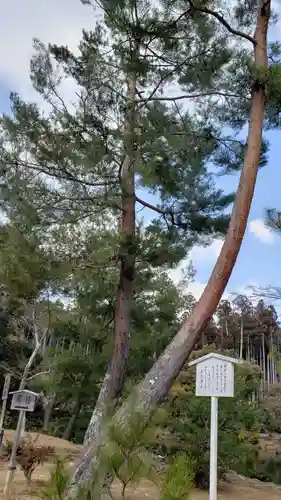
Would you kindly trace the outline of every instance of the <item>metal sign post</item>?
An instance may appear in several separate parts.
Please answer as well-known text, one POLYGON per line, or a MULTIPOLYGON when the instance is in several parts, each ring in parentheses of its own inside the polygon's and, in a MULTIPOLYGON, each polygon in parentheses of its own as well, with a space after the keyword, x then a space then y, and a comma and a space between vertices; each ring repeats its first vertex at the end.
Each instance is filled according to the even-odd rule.
POLYGON ((16 458, 17 450, 19 443, 21 431, 23 425, 23 421, 27 410, 33 412, 35 407, 36 398, 40 394, 27 390, 17 390, 19 391, 12 392, 13 396, 12 398, 11 409, 19 411, 19 415, 16 432, 15 438, 13 444, 10 460, 8 468, 8 472, 6 476, 4 490, 4 495, 7 500, 9 500, 11 496, 12 489, 12 485, 16 468, 16 458))
POLYGON ((211 397, 211 414, 210 437, 210 466, 209 489, 209 500, 217 500, 217 459, 218 437, 218 397, 234 397, 234 364, 239 364, 243 361, 214 353, 212 353, 199 358, 189 363, 189 366, 196 365, 196 396, 200 396, 211 397))
POLYGON ((9 391, 11 379, 11 375, 6 375, 3 389, 2 394, 2 405, 0 417, 0 453, 1 451, 4 433, 4 427, 3 429, 4 424, 4 420, 7 402, 9 391))

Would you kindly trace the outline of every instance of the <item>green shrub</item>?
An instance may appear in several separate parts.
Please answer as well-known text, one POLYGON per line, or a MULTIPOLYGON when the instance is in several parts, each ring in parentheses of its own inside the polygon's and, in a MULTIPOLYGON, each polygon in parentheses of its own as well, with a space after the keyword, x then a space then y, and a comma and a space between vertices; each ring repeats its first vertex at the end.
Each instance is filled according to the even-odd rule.
POLYGON ((247 459, 237 467, 237 472, 251 478, 257 479, 264 482, 272 482, 276 484, 281 484, 281 456, 273 457, 259 459, 253 459, 253 457, 247 457, 247 459))
POLYGON ((270 432, 274 432, 281 433, 281 383, 276 383, 270 387, 262 402, 263 416, 263 421, 266 429, 270 432))

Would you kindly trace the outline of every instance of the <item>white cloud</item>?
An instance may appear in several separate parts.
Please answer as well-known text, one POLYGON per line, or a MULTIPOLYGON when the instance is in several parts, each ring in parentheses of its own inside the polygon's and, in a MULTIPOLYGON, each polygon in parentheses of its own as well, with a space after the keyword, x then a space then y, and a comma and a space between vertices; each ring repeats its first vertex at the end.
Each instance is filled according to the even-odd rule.
POLYGON ((89 7, 82 5, 79 0, 27 0, 23 1, 13 0, 0 0, 1 15, 0 24, 0 80, 10 89, 18 91, 25 99, 33 99, 35 95, 29 77, 29 67, 30 59, 33 53, 32 40, 35 36, 45 43, 67 44, 73 51, 77 47, 81 34, 82 28, 93 30, 95 15, 89 7))
MULTIPOLYGON (((197 245, 193 247, 187 259, 184 259, 179 266, 175 269, 170 271, 169 274, 171 278, 176 284, 180 283, 183 276, 184 272, 191 263, 196 269, 203 264, 208 266, 211 272, 219 254, 223 244, 223 240, 219 239, 215 239, 210 245, 205 247, 197 245)), ((190 293, 198 300, 202 294, 205 288, 206 284, 196 280, 188 284, 186 291, 190 293)), ((223 298, 226 298, 225 294, 223 298)))
POLYGON ((191 293, 195 298, 197 300, 199 300, 206 286, 206 283, 202 283, 198 281, 194 281, 194 282, 189 284, 187 288, 187 292, 191 293))
POLYGON ((223 244, 223 240, 219 239, 215 239, 210 245, 205 247, 196 245, 192 248, 187 258, 182 261, 178 267, 168 272, 171 278, 171 279, 177 283, 182 279, 185 270, 191 265, 197 269, 197 267, 203 264, 207 264, 211 270, 215 263, 219 254, 223 244))
POLYGON ((266 226, 262 220, 258 219, 254 220, 249 221, 249 231, 253 234, 262 242, 268 244, 273 244, 275 240, 275 236, 272 230, 266 226))
POLYGON ((205 247, 196 245, 192 249, 189 257, 196 267, 196 265, 204 263, 210 264, 214 264, 221 250, 223 243, 223 239, 215 239, 211 244, 205 247))

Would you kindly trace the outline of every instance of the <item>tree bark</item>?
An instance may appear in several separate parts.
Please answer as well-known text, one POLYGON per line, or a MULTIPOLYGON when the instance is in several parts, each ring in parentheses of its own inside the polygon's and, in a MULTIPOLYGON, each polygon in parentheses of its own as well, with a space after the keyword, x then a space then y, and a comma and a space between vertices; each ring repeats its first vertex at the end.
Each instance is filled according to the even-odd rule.
POLYGON ((264 387, 265 389, 266 383, 266 360, 265 345, 265 341, 264 332, 262 332, 262 351, 263 367, 263 371, 264 387))
POLYGON ((48 432, 51 419, 53 410, 54 408, 56 397, 57 396, 53 395, 47 400, 46 404, 44 404, 44 415, 43 430, 44 432, 48 432))
MULTIPOLYGON (((33 310, 33 329, 35 345, 30 357, 24 368, 20 384, 18 390, 24 390, 28 379, 29 372, 35 360, 37 355, 41 351, 42 343, 46 337, 48 332, 48 328, 44 333, 40 340, 38 332, 36 321, 36 305, 34 301, 33 310)), ((25 412, 22 419, 22 425, 20 431, 20 439, 23 439, 25 434, 26 418, 25 412)))
POLYGON ((71 437, 78 417, 81 409, 81 403, 79 397, 77 397, 72 413, 71 417, 70 418, 63 434, 62 439, 67 440, 69 440, 71 437))
POLYGON ((239 355, 240 359, 243 359, 243 349, 244 331, 244 325, 243 316, 243 312, 241 312, 241 316, 240 331, 240 353, 239 355))
MULTIPOLYGON (((211 276, 205 289, 192 314, 187 318, 174 338, 136 389, 132 398, 128 398, 116 414, 114 418, 121 426, 125 426, 129 416, 137 410, 143 414, 144 419, 148 419, 151 413, 159 402, 165 397, 204 329, 214 313, 225 289, 231 274, 238 255, 245 232, 255 186, 261 151, 265 93, 264 85, 256 80, 252 88, 251 109, 248 133, 247 149, 245 154, 243 167, 229 226, 225 241, 211 276)), ((270 0, 266 0, 262 5, 259 12, 254 38, 254 56, 256 69, 267 69, 267 33, 270 14, 270 0)), ((96 463, 97 441, 90 440, 91 444, 83 453, 72 478, 72 485, 85 484, 90 480, 93 468, 96 463)), ((98 436, 101 441, 103 436, 98 436)))
MULTIPOLYGON (((131 304, 134 282, 136 250, 135 249, 135 202, 134 157, 134 142, 136 89, 136 76, 134 75, 129 78, 127 95, 130 101, 130 107, 125 125, 124 140, 125 155, 121 173, 122 214, 120 228, 120 237, 121 241, 120 250, 120 266, 119 283, 115 306, 114 346, 111 360, 108 367, 88 428, 85 434, 84 446, 95 439, 95 436, 99 434, 101 425, 108 412, 108 407, 116 401, 123 388, 124 379, 126 370, 129 346, 130 334, 131 304)), ((138 53, 138 47, 135 52, 138 53)))

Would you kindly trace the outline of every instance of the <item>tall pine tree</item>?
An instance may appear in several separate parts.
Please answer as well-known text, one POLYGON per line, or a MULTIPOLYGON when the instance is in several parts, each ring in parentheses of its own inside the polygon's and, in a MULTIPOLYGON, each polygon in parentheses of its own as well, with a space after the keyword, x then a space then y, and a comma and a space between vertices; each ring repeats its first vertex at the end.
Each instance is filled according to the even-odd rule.
POLYGON ((44 113, 34 104, 24 103, 18 95, 11 95, 12 116, 4 116, 2 120, 1 158, 3 183, 2 190, 3 207, 7 214, 20 217, 23 212, 36 220, 39 228, 47 227, 47 234, 58 234, 58 227, 90 221, 93 230, 102 217, 108 217, 117 241, 108 260, 118 264, 119 276, 115 304, 114 350, 92 421, 89 436, 99 428, 100 418, 108 402, 116 399, 122 390, 129 344, 131 308, 136 262, 143 259, 154 266, 176 265, 193 243, 206 242, 213 236, 226 230, 228 219, 224 210, 233 200, 233 195, 225 195, 215 187, 214 175, 207 166, 212 162, 229 169, 240 168, 244 144, 222 134, 216 115, 226 99, 237 99, 237 94, 227 88, 226 71, 236 52, 231 46, 227 32, 219 29, 214 19, 202 15, 189 4, 183 13, 181 5, 171 8, 170 2, 154 8, 148 1, 129 1, 122 2, 102 2, 104 21, 98 24, 92 32, 83 32, 78 55, 71 53, 67 47, 45 46, 35 40, 36 53, 31 63, 31 75, 34 86, 48 104, 49 114, 44 113), (75 105, 69 106, 60 94, 61 78, 72 78, 77 88, 75 105), (142 207, 149 209, 151 220, 143 228, 137 223, 136 213, 142 207), (226 154, 232 144, 231 162, 226 154), (151 193, 156 203, 151 203, 151 193))
MULTIPOLYGON (((223 278, 214 292, 214 299, 206 309, 188 342, 189 347, 182 349, 180 359, 184 359, 202 325, 210 318, 231 271, 241 242, 260 158, 264 89, 267 82, 266 57, 265 41, 269 6, 256 1, 238 2, 233 8, 234 28, 214 8, 223 8, 223 1, 167 1, 155 6, 146 0, 101 1, 104 19, 92 32, 83 32, 78 54, 73 54, 67 47, 47 46, 35 41, 36 54, 31 62, 31 74, 34 86, 48 104, 49 114, 42 113, 37 105, 24 103, 18 95, 12 95, 12 116, 3 116, 1 133, 2 204, 7 213, 20 214, 24 211, 37 220, 39 228, 48 227, 48 236, 57 226, 91 221, 93 230, 102 217, 108 217, 118 240, 111 257, 119 266, 119 283, 116 291, 113 354, 86 438, 92 441, 98 435, 108 402, 115 401, 122 389, 129 346, 131 306, 137 260, 144 259, 155 266, 177 264, 194 242, 205 242, 214 235, 225 231, 229 221, 224 209, 233 201, 233 195, 225 195, 214 186, 214 167, 226 172, 241 168, 246 150, 245 188, 233 213, 244 220, 235 243, 236 234, 232 225, 233 251, 225 268, 223 278), (226 124, 239 128, 248 120, 251 103, 257 107, 253 120, 257 129, 254 150, 236 136, 224 134, 221 125, 226 124), (72 78, 77 87, 75 104, 68 106, 60 92, 61 78, 72 78), (135 213, 142 207, 151 210, 152 220, 143 228, 138 225, 135 213), (255 38, 240 29, 250 29, 258 11, 260 20, 255 38), (246 41, 257 47, 254 69, 251 53, 244 48, 246 41), (249 162, 254 164, 249 186, 246 186, 249 162)), ((176 355, 161 383, 142 405, 149 408, 167 389, 181 362, 176 355)), ((160 366, 165 369, 161 359, 156 366, 157 378, 160 366)))
MULTIPOLYGON (((220 10, 221 2, 210 2, 210 7, 204 3, 189 0, 187 10, 183 10, 183 4, 169 4, 169 12, 175 12, 175 5, 179 10, 179 25, 187 19, 196 20, 206 29, 206 19, 214 27, 216 22, 218 27, 215 36, 223 31, 229 42, 228 47, 230 54, 224 67, 215 72, 215 78, 209 84, 212 90, 205 90, 204 95, 208 100, 198 105, 205 120, 209 118, 212 124, 218 119, 223 123, 239 128, 249 119, 249 128, 246 144, 239 146, 240 160, 244 156, 243 168, 230 223, 224 245, 206 289, 194 310, 172 341, 137 388, 134 411, 139 410, 146 419, 154 407, 167 393, 174 378, 178 373, 197 340, 216 308, 230 276, 238 254, 244 234, 254 190, 258 168, 261 163, 263 121, 264 117, 264 105, 268 103, 268 90, 272 88, 272 71, 267 69, 267 34, 270 15, 270 1, 237 2, 232 8, 232 25, 228 21, 227 12, 220 10), (227 102, 213 99, 220 87, 224 96, 227 92, 227 102), (245 50, 245 40, 251 44, 253 52, 245 50), (247 33, 253 30, 254 35, 247 33)), ((96 459, 95 453, 98 440, 93 427, 90 431, 93 445, 84 453, 73 477, 74 482, 86 482, 96 459)), ((239 167, 239 159, 235 139, 233 138, 235 144, 226 155, 224 149, 213 156, 214 163, 221 164, 228 160, 228 165, 239 167)), ((132 408, 130 398, 117 413, 116 418, 125 425, 132 408)), ((194 73, 186 71, 186 76, 180 75, 181 82, 191 89, 194 84, 192 77, 194 73)), ((185 24, 183 39, 191 43, 188 37, 190 32, 185 24)), ((198 86, 205 83, 203 70, 200 76, 198 86)), ((217 67, 212 60, 212 69, 217 67)), ((176 54, 181 54, 178 46, 176 54)), ((176 39, 180 32, 178 29, 176 39)))

